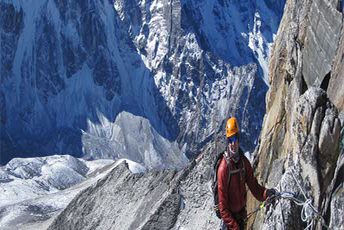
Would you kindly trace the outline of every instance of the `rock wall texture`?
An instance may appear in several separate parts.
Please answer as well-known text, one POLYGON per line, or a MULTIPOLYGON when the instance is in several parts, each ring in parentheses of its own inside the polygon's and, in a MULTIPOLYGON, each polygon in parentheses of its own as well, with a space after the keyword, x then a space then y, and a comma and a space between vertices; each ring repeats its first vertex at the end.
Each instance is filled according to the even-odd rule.
POLYGON ((320 87, 321 84, 326 76, 331 70, 332 61, 337 50, 340 33, 342 18, 339 11, 337 9, 338 0, 325 1, 321 0, 316 0, 311 3, 307 19, 308 23, 306 31, 306 36, 304 41, 302 74, 308 86, 315 86, 320 87))
MULTIPOLYGON (((286 3, 284 13, 274 45, 269 68, 270 74, 270 88, 266 97, 267 112, 264 118, 263 126, 258 145, 255 151, 253 164, 259 180, 268 187, 274 187, 281 192, 285 191, 295 193, 301 196, 303 190, 307 195, 301 199, 311 199, 313 206, 322 215, 323 220, 314 221, 313 225, 320 229, 325 225, 337 230, 344 226, 343 208, 343 148, 340 144, 343 140, 343 123, 339 120, 343 115, 343 83, 344 79, 343 70, 343 19, 339 1, 303 1, 291 0, 286 3)), ((275 229, 277 225, 286 229, 297 229, 306 228, 310 222, 306 223, 301 220, 301 207, 289 200, 279 199, 271 207, 260 212, 251 220, 250 225, 253 229, 275 229)), ((252 210, 259 205, 249 194, 248 210, 252 210)))
POLYGON ((331 77, 329 83, 328 90, 328 94, 330 98, 339 110, 342 111, 344 110, 344 34, 343 23, 342 23, 340 40, 339 43, 337 52, 333 62, 333 65, 331 73, 331 77))

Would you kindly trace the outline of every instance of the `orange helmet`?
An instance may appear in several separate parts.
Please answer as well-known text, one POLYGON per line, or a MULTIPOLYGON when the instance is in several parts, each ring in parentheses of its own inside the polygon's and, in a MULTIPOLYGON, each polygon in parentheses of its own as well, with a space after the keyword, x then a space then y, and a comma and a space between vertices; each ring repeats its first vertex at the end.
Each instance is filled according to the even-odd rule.
POLYGON ((226 137, 228 138, 233 136, 237 134, 239 130, 237 122, 235 117, 232 117, 228 119, 226 127, 226 137))

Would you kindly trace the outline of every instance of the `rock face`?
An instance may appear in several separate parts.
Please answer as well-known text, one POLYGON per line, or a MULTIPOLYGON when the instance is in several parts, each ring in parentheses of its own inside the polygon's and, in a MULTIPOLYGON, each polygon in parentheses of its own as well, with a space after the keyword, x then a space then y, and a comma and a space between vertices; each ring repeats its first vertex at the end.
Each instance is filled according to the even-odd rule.
MULTIPOLYGON (((344 138, 342 138, 340 145, 340 151, 337 163, 337 167, 336 167, 332 182, 326 191, 327 191, 326 196, 324 200, 325 206, 325 210, 322 212, 325 216, 330 218, 329 226, 335 227, 339 227, 344 225, 343 215, 344 213, 344 209, 343 205, 344 199, 343 195, 344 179, 344 138)), ((341 132, 341 136, 344 137, 344 127, 341 132)))
MULTIPOLYGON (((343 55, 342 45, 343 33, 342 11, 338 9, 339 1, 287 1, 284 13, 274 46, 270 64, 270 88, 267 94, 267 109, 254 160, 255 171, 260 181, 268 187, 275 187, 280 191, 286 191, 295 193, 304 200, 311 199, 312 204, 325 220, 312 223, 314 227, 321 229, 322 224, 338 230, 344 225, 344 218, 336 213, 342 213, 343 208, 337 202, 343 202, 342 197, 338 192, 342 185, 342 176, 338 174, 342 168, 342 148, 339 143, 343 141, 342 126, 338 113, 342 111, 341 105, 343 92, 340 88, 344 79, 341 70, 342 66, 338 66, 341 61, 338 57, 343 55), (321 32, 326 28, 332 31, 321 32)), ((275 228, 294 229, 306 228, 311 222, 306 223, 301 220, 301 207, 287 199, 278 199, 269 209, 261 212, 252 220, 254 229, 271 229, 275 228)), ((248 204, 249 210, 253 210, 258 204, 251 195, 248 204)))
MULTIPOLYGON (((337 110, 328 99, 325 92, 321 89, 312 87, 303 94, 296 103, 291 127, 289 132, 285 135, 284 144, 281 153, 277 152, 272 153, 272 165, 277 164, 281 161, 280 167, 272 167, 259 161, 258 168, 261 169, 261 178, 266 178, 268 187, 275 187, 282 192, 291 192, 299 194, 300 198, 305 191, 307 199, 311 198, 314 207, 318 210, 326 210, 325 197, 333 191, 328 189, 333 179, 339 153, 340 127, 340 123, 337 110), (282 175, 281 180, 276 180, 275 176, 269 176, 276 174, 282 175), (301 189, 298 184, 300 182, 301 189)), ((288 229, 305 227, 300 220, 301 209, 296 207, 289 201, 287 202, 283 200, 273 205, 264 221, 256 220, 255 226, 263 225, 264 229, 268 229, 275 224, 286 227, 288 229), (284 215, 281 219, 281 211, 284 215)), ((328 218, 324 224, 329 225, 328 218)), ((331 227, 338 227, 338 224, 331 227)), ((307 200, 303 196, 302 200, 307 200)))
MULTIPOLYGON (((244 149, 253 151, 265 113, 264 97, 267 90, 267 65, 271 45, 283 11, 285 0, 267 1, 201 1, 197 0, 178 1, 134 1, 70 1, 46 0, 41 2, 29 1, 22 2, 1 1, 0 6, 1 13, 0 88, 0 138, 2 149, 0 164, 4 164, 14 157, 27 157, 57 154, 67 154, 88 159, 115 158, 119 153, 111 152, 114 143, 112 139, 116 118, 123 110, 148 121, 155 132, 172 145, 177 145, 180 152, 190 157, 197 155, 205 143, 211 140, 216 122, 218 129, 231 113, 238 117, 241 126, 245 128, 242 136, 246 139, 244 149)), ((163 149, 155 148, 158 153, 163 154, 163 149)))
POLYGON ((307 15, 308 23, 303 51, 303 60, 302 72, 304 79, 308 86, 313 86, 320 87, 324 80, 324 79, 331 71, 332 62, 338 47, 338 43, 340 36, 340 32, 342 25, 342 18, 340 13, 337 8, 339 1, 325 1, 318 0, 312 2, 310 6, 310 10, 307 15))
POLYGON ((343 23, 342 23, 340 40, 339 43, 337 52, 335 58, 333 62, 333 67, 331 73, 331 77, 329 83, 328 90, 328 94, 330 98, 339 110, 342 111, 344 110, 344 78, 344 61, 343 57, 344 53, 344 34, 343 23))
POLYGON ((186 178, 180 182, 180 192, 182 196, 183 204, 179 214, 175 225, 172 229, 176 230, 181 229, 218 229, 220 226, 220 219, 217 218, 213 209, 213 199, 211 187, 211 182, 213 174, 213 167, 217 153, 218 152, 223 151, 224 147, 223 142, 219 141, 217 143, 212 142, 207 145, 205 149, 197 160, 195 165, 186 178))

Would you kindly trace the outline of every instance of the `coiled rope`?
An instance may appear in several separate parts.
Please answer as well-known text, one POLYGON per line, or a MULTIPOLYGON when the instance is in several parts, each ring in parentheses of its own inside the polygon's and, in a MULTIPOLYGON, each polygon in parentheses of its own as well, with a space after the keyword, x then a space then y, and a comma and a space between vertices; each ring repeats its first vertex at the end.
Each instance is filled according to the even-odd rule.
POLYGON ((306 226, 305 230, 310 230, 314 229, 316 222, 320 220, 323 227, 327 228, 325 229, 330 229, 325 223, 325 222, 324 218, 320 214, 314 207, 312 203, 312 199, 307 197, 304 191, 301 186, 298 182, 292 170, 292 173, 293 177, 300 189, 305 200, 303 200, 294 193, 285 191, 283 192, 278 192, 274 195, 269 197, 263 202, 262 202, 260 206, 253 211, 247 215, 246 221, 253 215, 265 207, 269 206, 273 201, 274 200, 282 198, 284 199, 288 199, 294 202, 297 206, 302 206, 301 215, 301 220, 306 223, 307 223, 307 228, 306 226))

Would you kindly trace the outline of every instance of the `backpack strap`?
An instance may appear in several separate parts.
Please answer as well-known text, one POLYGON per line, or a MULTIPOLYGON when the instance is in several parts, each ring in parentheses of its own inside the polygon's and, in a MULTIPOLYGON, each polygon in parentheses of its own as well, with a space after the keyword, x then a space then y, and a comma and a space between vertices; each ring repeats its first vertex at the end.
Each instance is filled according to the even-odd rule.
POLYGON ((245 180, 246 182, 246 171, 245 164, 242 156, 241 158, 243 169, 245 180))
POLYGON ((228 180, 227 183, 229 188, 230 182, 231 172, 230 167, 230 163, 228 158, 227 157, 226 152, 224 152, 223 155, 224 159, 225 158, 228 171, 228 180))
POLYGON ((234 174, 245 170, 242 168, 238 168, 240 169, 237 169, 229 171, 229 174, 234 174))
POLYGON ((246 171, 244 161, 242 157, 241 158, 242 164, 242 168, 237 169, 233 170, 230 169, 230 163, 225 152, 224 151, 223 156, 225 159, 227 164, 228 172, 228 188, 230 184, 230 179, 232 174, 239 173, 241 173, 243 171, 245 179, 246 181, 246 171))

